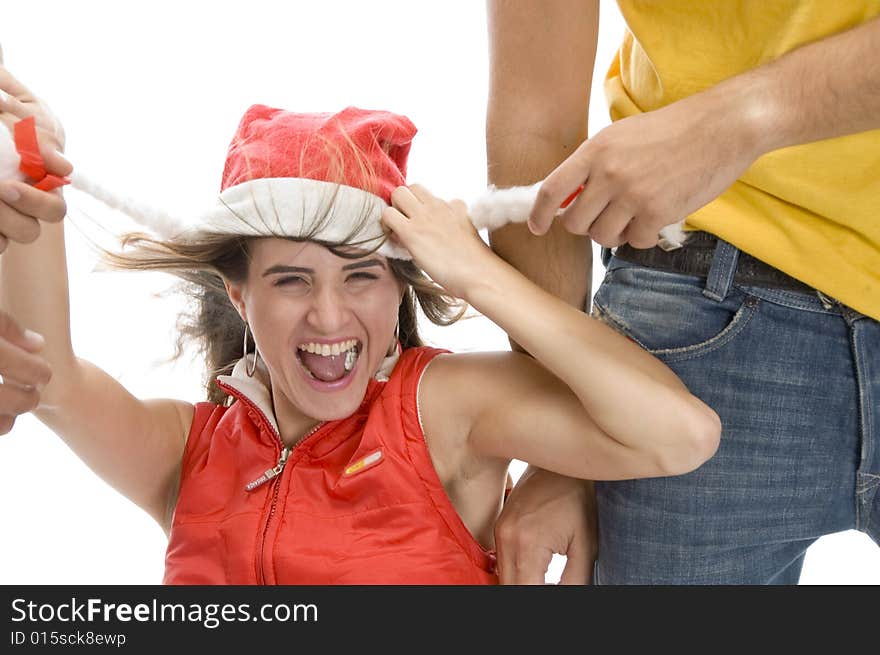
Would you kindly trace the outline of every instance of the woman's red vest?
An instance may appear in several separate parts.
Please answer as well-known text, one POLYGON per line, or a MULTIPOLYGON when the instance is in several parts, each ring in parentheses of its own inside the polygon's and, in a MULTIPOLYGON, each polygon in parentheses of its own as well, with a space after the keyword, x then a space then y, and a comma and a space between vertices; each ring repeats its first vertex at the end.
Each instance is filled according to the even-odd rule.
POLYGON ((349 418, 324 423, 298 443, 281 466, 282 447, 265 390, 247 391, 254 378, 235 384, 236 375, 217 379, 222 388, 237 399, 229 408, 202 402, 196 408, 183 459, 179 492, 166 557, 165 584, 495 584, 494 557, 475 541, 448 498, 431 461, 418 415, 417 391, 422 372, 440 349, 415 348, 404 351, 386 382, 370 381, 362 406, 349 418))

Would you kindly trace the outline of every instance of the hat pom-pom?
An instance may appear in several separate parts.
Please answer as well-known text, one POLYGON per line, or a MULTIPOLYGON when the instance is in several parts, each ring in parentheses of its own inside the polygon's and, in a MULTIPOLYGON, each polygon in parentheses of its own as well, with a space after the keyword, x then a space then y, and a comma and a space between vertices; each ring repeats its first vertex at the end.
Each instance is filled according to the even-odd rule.
POLYGON ((469 214, 473 223, 477 229, 484 229, 493 230, 510 223, 519 223, 527 221, 541 184, 540 182, 532 185, 499 189, 493 185, 489 186, 486 192, 481 195, 469 204, 469 214))

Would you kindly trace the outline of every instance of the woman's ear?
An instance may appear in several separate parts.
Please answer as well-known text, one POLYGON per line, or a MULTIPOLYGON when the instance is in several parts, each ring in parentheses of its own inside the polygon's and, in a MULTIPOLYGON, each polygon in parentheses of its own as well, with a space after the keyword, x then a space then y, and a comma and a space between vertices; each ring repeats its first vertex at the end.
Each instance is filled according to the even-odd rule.
POLYGON ((243 321, 247 324, 247 319, 246 304, 244 298, 244 285, 239 283, 234 283, 224 279, 224 285, 230 301, 236 309, 243 321))

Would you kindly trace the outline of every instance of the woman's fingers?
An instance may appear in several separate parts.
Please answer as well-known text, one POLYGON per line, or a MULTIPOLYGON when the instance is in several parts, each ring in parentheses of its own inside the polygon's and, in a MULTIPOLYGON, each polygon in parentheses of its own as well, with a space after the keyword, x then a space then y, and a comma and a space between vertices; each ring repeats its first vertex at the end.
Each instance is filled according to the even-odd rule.
POLYGON ((409 188, 405 186, 400 186, 395 189, 391 195, 392 206, 406 216, 411 217, 423 204, 409 188))

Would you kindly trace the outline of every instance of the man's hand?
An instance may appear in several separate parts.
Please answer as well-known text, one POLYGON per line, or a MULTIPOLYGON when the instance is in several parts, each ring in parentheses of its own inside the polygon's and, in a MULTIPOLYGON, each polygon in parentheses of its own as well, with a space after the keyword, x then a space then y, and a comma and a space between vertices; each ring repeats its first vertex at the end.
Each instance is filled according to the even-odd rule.
POLYGON ((6 434, 11 430, 17 415, 34 410, 39 402, 39 390, 51 379, 51 370, 48 364, 38 353, 42 350, 44 343, 42 336, 28 330, 23 330, 16 320, 5 312, 0 311, 0 375, 2 379, 0 386, 0 434, 6 434))
POLYGON ((720 195, 763 154, 781 148, 880 128, 880 68, 864 64, 880 57, 880 17, 852 29, 808 44, 771 62, 661 108, 615 122, 585 142, 546 178, 528 223, 534 234, 545 234, 562 202, 583 183, 584 189, 559 220, 570 233, 588 235, 603 246, 614 247, 626 242, 644 249, 656 245, 660 228, 679 222, 720 195))
POLYGON ((558 219, 569 232, 588 236, 603 246, 614 247, 627 242, 635 248, 655 247, 661 228, 680 221, 724 192, 763 152, 752 134, 747 113, 730 114, 735 104, 712 93, 696 95, 655 111, 633 116, 613 123, 585 142, 546 178, 530 216, 529 227, 535 235, 546 232, 562 202, 583 183, 584 189, 558 219))
MULTIPOLYGON (((38 146, 47 172, 62 178, 72 172, 72 166, 60 153, 64 146, 65 136, 61 125, 48 108, 4 68, 0 65, 0 120, 11 135, 17 122, 31 116, 35 118, 38 146)), ((0 180, 0 252, 4 251, 9 240, 27 244, 33 241, 40 235, 40 220, 55 223, 62 220, 66 213, 66 207, 61 191, 42 191, 22 181, 12 180, 0 180)))
POLYGON ((544 584, 546 573, 554 553, 567 555, 567 562, 560 579, 560 584, 585 584, 590 583, 597 545, 595 500, 592 483, 563 476, 536 468, 529 468, 522 476, 508 498, 496 525, 495 532, 499 578, 502 584, 544 584))

